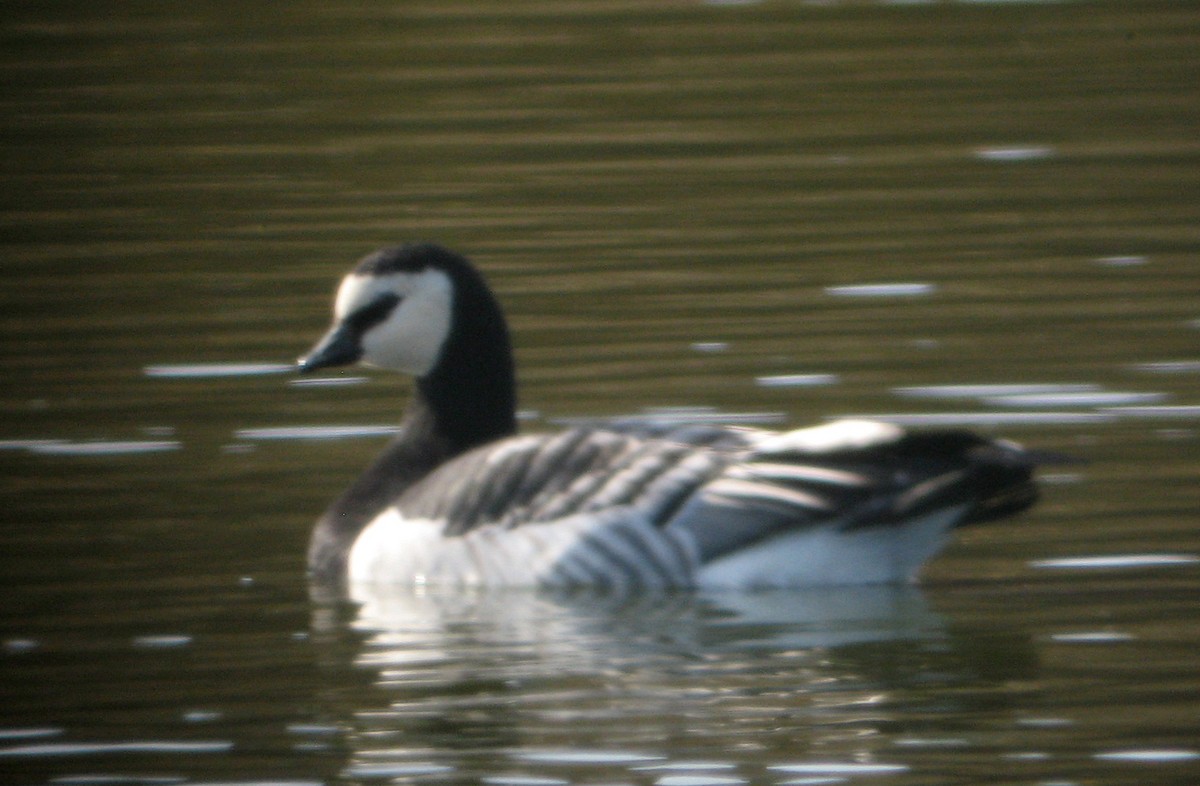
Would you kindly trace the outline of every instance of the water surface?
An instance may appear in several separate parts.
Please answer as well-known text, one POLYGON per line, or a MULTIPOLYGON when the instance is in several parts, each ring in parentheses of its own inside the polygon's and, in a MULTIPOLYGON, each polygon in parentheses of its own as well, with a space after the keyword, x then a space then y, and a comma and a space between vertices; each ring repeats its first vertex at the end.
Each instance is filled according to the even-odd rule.
POLYGON ((749 783, 1194 783, 1200 775, 1200 536, 1197 529, 1200 278, 1197 12, 1188 3, 529 2, 45 5, 12 4, 0 22, 1 262, 8 284, 0 293, 0 549, 0 781, 33 784, 633 783, 672 786, 749 783), (603 417, 669 417, 775 428, 855 413, 916 425, 961 424, 1086 459, 1048 472, 1042 505, 1012 523, 965 532, 915 588, 631 597, 418 591, 345 601, 310 595, 302 570, 308 526, 393 431, 408 383, 357 369, 298 385, 286 368, 324 329, 336 277, 378 244, 432 238, 472 255, 509 308, 517 343, 523 429, 544 430, 603 417))

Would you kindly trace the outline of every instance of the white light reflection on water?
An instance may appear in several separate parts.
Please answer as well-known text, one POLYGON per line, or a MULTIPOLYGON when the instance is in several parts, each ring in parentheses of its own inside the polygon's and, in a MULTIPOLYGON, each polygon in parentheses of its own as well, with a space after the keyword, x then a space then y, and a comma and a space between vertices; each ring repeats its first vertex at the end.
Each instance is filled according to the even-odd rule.
POLYGON ((1114 555, 1086 556, 1033 560, 1028 563, 1031 567, 1043 569, 1120 569, 1179 566, 1200 563, 1200 556, 1189 554, 1116 554, 1114 555))
POLYGON ((1130 255, 1121 255, 1098 258, 1094 261, 1099 265, 1109 267, 1132 267, 1144 265, 1149 262, 1148 258, 1144 256, 1130 255))
POLYGON ((1102 644, 1108 644, 1132 641, 1135 637, 1131 634, 1117 631, 1086 631, 1082 632, 1051 634, 1050 640, 1061 643, 1102 644))
POLYGON ((51 455, 89 456, 128 455, 150 453, 158 453, 182 449, 182 443, 174 440, 158 441, 131 441, 94 441, 78 442, 60 441, 36 442, 27 448, 35 453, 51 455))
POLYGON ((147 649, 169 649, 189 646, 195 640, 191 635, 183 634, 158 634, 138 636, 132 642, 135 647, 147 649))
POLYGON ((4 640, 0 647, 2 647, 4 652, 11 654, 22 654, 32 652, 38 649, 41 645, 39 641, 35 639, 23 638, 13 638, 4 640))
POLYGON ((1075 725, 1074 721, 1068 718, 1048 717, 1029 717, 1025 718, 1020 718, 1016 721, 1016 725, 1031 728, 1041 729, 1062 728, 1069 727, 1075 725))
POLYGON ((1177 374, 1200 373, 1200 360, 1181 360, 1179 361, 1165 361, 1134 364, 1130 368, 1135 371, 1158 374, 1177 374))
POLYGON ((0 728, 0 742, 15 740, 34 739, 42 739, 50 737, 61 736, 65 731, 60 728, 55 728, 45 727, 43 728, 10 728, 6 729, 0 728))
POLYGON ((1154 764, 1165 763, 1190 762, 1200 760, 1200 751, 1189 749, 1132 749, 1127 750, 1104 752, 1095 754, 1094 759, 1105 761, 1154 764))
POLYGON ((0 450, 33 450, 45 447, 64 444, 66 440, 48 439, 5 439, 0 441, 0 450))
POLYGON ((899 747, 944 749, 955 748, 964 748, 968 747, 972 744, 970 740, 963 738, 957 738, 949 737, 947 738, 899 738, 895 740, 893 744, 899 747))
POLYGON ((1098 408, 1110 414, 1137 414, 1181 409, 1187 412, 1190 408, 1152 406, 1168 399, 1168 394, 1161 392, 1129 391, 1109 391, 1098 385, 1087 383, 1056 384, 1052 383, 1012 384, 968 384, 898 387, 891 389, 894 394, 905 398, 936 399, 975 399, 986 405, 1019 408, 1065 407, 1098 408))
POLYGON ((941 638, 943 619, 931 610, 919 590, 909 585, 849 586, 758 592, 715 592, 622 597, 591 593, 561 595, 518 590, 483 593, 448 588, 414 589, 363 584, 351 587, 351 596, 360 606, 355 628, 375 632, 359 663, 376 667, 449 662, 454 660, 453 645, 438 645, 455 625, 469 620, 487 640, 536 642, 540 659, 554 663, 586 663, 605 655, 586 649, 594 616, 622 629, 622 636, 601 640, 613 653, 656 652, 682 641, 706 641, 710 649, 717 641, 726 650, 801 649, 841 646, 869 642, 941 638), (662 639, 660 625, 671 625, 674 631, 668 643, 662 639))
POLYGON ((226 716, 222 712, 211 710, 188 710, 183 713, 181 717, 184 722, 194 724, 201 724, 214 723, 221 720, 226 716))
POLYGON ((1093 384, 1026 383, 1002 384, 960 384, 896 387, 892 389, 893 393, 902 397, 923 398, 979 398, 997 396, 1067 394, 1080 394, 1100 392, 1101 386, 1093 384))
MULTIPOLYGON (((470 761, 417 756, 425 748, 401 749, 387 744, 389 732, 435 716, 470 734, 479 724, 488 736, 495 732, 486 719, 500 712, 507 732, 540 741, 502 749, 509 766, 489 758, 476 780, 497 783, 563 779, 577 783, 593 770, 608 777, 648 775, 665 784, 761 782, 762 768, 738 757, 705 759, 675 754, 638 741, 659 739, 658 719, 745 709, 746 694, 717 690, 705 675, 710 668, 717 680, 757 680, 769 674, 778 676, 777 695, 798 713, 856 712, 858 694, 841 695, 859 679, 828 661, 828 653, 840 647, 871 646, 904 640, 941 648, 949 633, 915 587, 847 587, 746 593, 732 592, 617 595, 592 592, 549 593, 526 590, 481 591, 432 587, 414 589, 357 585, 351 591, 360 606, 351 626, 365 636, 355 664, 374 675, 373 684, 390 699, 385 706, 356 713, 362 731, 346 737, 356 749, 348 775, 402 778, 412 765, 450 765, 467 778, 470 761), (599 724, 601 744, 557 744, 556 730, 583 721, 599 724), (624 736, 604 724, 616 720, 624 736)), ((835 777, 884 774, 880 764, 831 775, 835 777)), ((872 718, 879 712, 873 702, 867 711, 872 718)))
POLYGON ((670 775, 662 776, 655 780, 655 786, 735 786, 749 783, 747 779, 737 777, 702 774, 683 774, 679 775, 670 775))
POLYGON ((347 376, 343 377, 332 377, 306 378, 291 380, 287 384, 292 387, 311 387, 315 388, 332 387, 343 387, 364 384, 369 381, 369 377, 357 376, 347 376))
POLYGON ((1191 419, 1200 418, 1200 405, 1178 405, 1174 406, 1119 406, 1103 408, 1103 412, 1116 416, 1127 418, 1172 419, 1191 419))
POLYGON ((1168 398, 1167 394, 1156 392, 1101 391, 1097 392, 1071 393, 1025 394, 994 396, 987 396, 982 399, 984 403, 995 406, 1014 407, 1102 407, 1155 404, 1168 398))
POLYGON ((1054 148, 1047 146, 1014 146, 1010 147, 994 147, 978 149, 975 154, 977 158, 988 161, 1007 163, 1043 160, 1054 157, 1058 154, 1054 148))
POLYGON ((343 772, 344 776, 352 778, 383 779, 407 779, 421 776, 442 775, 454 772, 456 768, 446 765, 442 765, 431 762, 412 762, 410 763, 358 763, 348 766, 343 772))
MULTIPOLYGON (((924 399, 973 399, 990 406, 1037 409, 1046 407, 1095 408, 1104 416, 1155 417, 1189 417, 1200 414, 1200 407, 1158 405, 1169 397, 1167 393, 1138 391, 1109 391, 1099 385, 1087 383, 1017 383, 1013 384, 963 384, 896 387, 891 391, 900 397, 924 399)), ((921 413, 881 416, 889 419, 906 418, 911 423, 935 423, 940 419, 949 420, 965 418, 961 423, 980 422, 1079 423, 1094 418, 1088 414, 1081 419, 1078 413, 1018 413, 1011 417, 997 419, 996 413, 921 413)), ((1157 373, 1180 373, 1191 370, 1190 362, 1167 364, 1149 364, 1136 368, 1157 373)))
POLYGON ((825 762, 815 762, 811 763, 794 763, 771 765, 768 769, 775 771, 797 774, 832 775, 858 776, 869 775, 888 775, 897 774, 909 771, 910 767, 904 764, 883 763, 825 762))
MULTIPOLYGON (((123 775, 83 774, 79 775, 66 775, 53 777, 49 782, 55 786, 113 786, 114 784, 136 786, 173 786, 189 782, 188 778, 182 776, 160 775, 123 775)), ((244 786, 294 786, 287 783, 278 784, 269 781, 255 782, 244 786)), ((243 784, 222 784, 222 786, 243 786, 243 784)), ((216 786, 210 783, 206 786, 216 786)))
POLYGON ((154 378, 181 379, 233 377, 271 375, 296 372, 295 365, 271 363, 214 363, 212 364, 183 364, 146 366, 143 371, 146 376, 154 378))
MULTIPOLYGON (((412 765, 442 765, 486 783, 582 782, 593 772, 611 779, 652 777, 655 784, 778 782, 778 777, 763 782, 764 764, 750 764, 741 757, 698 759, 639 742, 660 739, 659 719, 744 711, 749 695, 715 689, 712 680, 757 681, 769 673, 777 683, 771 693, 801 715, 859 711, 858 677, 842 671, 828 655, 841 647, 872 647, 899 640, 942 649, 949 634, 915 587, 846 587, 747 593, 731 592, 616 595, 597 592, 478 591, 459 588, 405 588, 356 585, 351 594, 360 605, 351 626, 365 636, 355 664, 374 675, 373 684, 390 699, 385 705, 356 713, 361 729, 347 737, 355 749, 348 775, 402 778, 412 765), (499 713, 509 734, 538 741, 501 750, 509 764, 489 756, 476 773, 470 759, 419 756, 432 748, 398 748, 388 744, 390 730, 423 724, 425 718, 438 717, 461 733, 496 733, 488 719, 499 713), (598 725, 597 745, 556 736, 556 731, 584 721, 598 725)), ((833 773, 830 763, 818 762, 821 777, 842 778, 886 774, 882 764, 833 773)), ((880 688, 872 683, 859 686, 875 696, 880 688)), ((865 711, 873 718, 880 711, 873 701, 865 711)), ((869 753, 855 749, 847 758, 869 753)))
POLYGON ((809 373, 805 374, 794 374, 759 376, 755 378, 756 384, 762 387, 812 387, 834 385, 840 381, 840 377, 836 374, 822 373, 809 373))
POLYGON ((366 425, 360 426, 347 425, 343 426, 311 426, 269 427, 237 430, 234 435, 239 439, 253 441, 292 440, 321 440, 376 437, 393 435, 399 430, 399 426, 383 425, 366 425))
POLYGON ((885 298, 892 297, 913 297, 926 296, 934 293, 937 288, 935 284, 920 282, 898 282, 896 283, 886 283, 832 286, 825 287, 825 292, 830 295, 840 297, 885 298))
POLYGON ((711 761, 700 761, 681 760, 648 765, 635 768, 640 771, 701 771, 710 770, 725 771, 733 769, 737 766, 729 762, 711 761))
POLYGON ((1200 405, 1183 405, 1179 406, 1125 406, 1101 407, 1096 411, 1050 411, 924 412, 843 413, 827 416, 825 420, 852 419, 880 420, 903 426, 975 426, 984 427, 1010 425, 1029 425, 1033 426, 1060 425, 1066 426, 1111 423, 1125 418, 1180 420, 1200 418, 1200 405))
POLYGON ((768 425, 785 423, 788 417, 782 412, 730 412, 703 406, 681 406, 677 407, 648 407, 636 414, 612 417, 571 417, 553 418, 549 422, 554 425, 569 427, 622 427, 641 424, 649 426, 702 425, 768 425))
POLYGON ((982 427, 1005 425, 1079 425, 1111 422, 1117 419, 1115 414, 1095 412, 949 412, 927 413, 867 413, 841 414, 826 418, 832 420, 847 418, 856 419, 879 420, 905 426, 978 426, 982 427))
POLYGON ((617 765, 642 764, 648 762, 664 761, 666 757, 660 754, 620 750, 586 749, 527 749, 515 750, 510 753, 511 758, 520 761, 554 764, 617 765))
POLYGON ((486 775, 481 778, 481 782, 490 786, 568 786, 572 782, 566 779, 540 776, 518 775, 486 775))
POLYGON ((1002 754, 1001 758, 1005 760, 1014 761, 1045 761, 1051 758, 1050 754, 1040 751, 1020 751, 1002 754))
POLYGON ((181 755, 223 753, 233 750, 234 742, 221 740, 209 741, 171 741, 145 740, 139 741, 104 743, 69 742, 65 743, 41 743, 22 746, 0 747, 0 758, 91 756, 100 756, 114 754, 138 754, 181 755))

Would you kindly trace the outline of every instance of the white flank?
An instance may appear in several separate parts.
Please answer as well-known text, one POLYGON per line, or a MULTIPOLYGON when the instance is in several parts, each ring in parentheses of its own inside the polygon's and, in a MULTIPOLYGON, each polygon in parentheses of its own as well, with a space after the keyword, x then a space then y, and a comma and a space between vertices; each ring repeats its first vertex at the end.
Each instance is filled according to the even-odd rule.
POLYGON ((389 509, 368 525, 355 542, 348 559, 348 577, 351 584, 424 584, 474 586, 552 586, 556 585, 683 586, 691 584, 696 556, 680 536, 657 529, 631 508, 612 508, 601 513, 585 514, 513 528, 487 524, 461 536, 445 537, 443 522, 404 519, 396 509, 389 509))
POLYGON ((960 506, 911 520, 899 526, 880 526, 846 531, 835 523, 812 529, 784 533, 702 566, 697 576, 697 585, 708 588, 740 589, 899 583, 912 581, 923 563, 944 547, 954 524, 965 510, 960 506))
POLYGON ((653 586, 689 586, 738 589, 900 583, 912 581, 922 565, 944 546, 964 507, 956 507, 909 521, 903 525, 844 530, 836 522, 818 528, 784 533, 697 568, 686 535, 656 529, 630 509, 618 509, 510 529, 486 525, 464 536, 444 537, 441 522, 403 519, 394 509, 380 515, 359 537, 349 555, 348 574, 351 584, 510 586, 605 584, 626 587, 653 586))

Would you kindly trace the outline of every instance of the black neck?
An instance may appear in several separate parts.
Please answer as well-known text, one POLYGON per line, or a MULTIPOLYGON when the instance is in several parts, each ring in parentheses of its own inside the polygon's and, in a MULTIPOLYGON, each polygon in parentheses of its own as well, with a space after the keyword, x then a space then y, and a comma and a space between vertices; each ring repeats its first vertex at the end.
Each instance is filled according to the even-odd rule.
POLYGON ((452 455, 515 433, 516 396, 513 357, 507 326, 499 306, 480 274, 464 263, 448 269, 454 284, 452 329, 441 351, 438 363, 429 373, 417 381, 417 394, 411 406, 416 413, 423 407, 434 419, 434 429, 439 438, 446 441, 452 455))
POLYGON ((506 334, 502 343, 489 333, 488 340, 495 342, 494 346, 483 345, 483 335, 472 338, 454 336, 443 351, 442 360, 430 374, 417 380, 416 391, 405 419, 429 418, 433 438, 446 448, 452 456, 483 444, 512 435, 516 430, 516 400, 513 364, 506 334))

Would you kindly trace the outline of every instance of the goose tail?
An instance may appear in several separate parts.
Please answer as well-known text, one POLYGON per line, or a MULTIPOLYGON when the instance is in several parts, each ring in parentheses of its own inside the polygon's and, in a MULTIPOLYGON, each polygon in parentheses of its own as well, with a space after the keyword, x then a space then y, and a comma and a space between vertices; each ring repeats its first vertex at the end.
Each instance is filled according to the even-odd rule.
POLYGON ((791 571, 791 583, 808 583, 796 577, 794 559, 806 553, 812 582, 849 583, 908 580, 947 543, 951 529, 1013 516, 1036 502, 1035 468, 1061 458, 1028 450, 1015 442, 988 439, 964 430, 907 431, 892 424, 870 421, 842 421, 765 438, 697 493, 667 528, 685 532, 696 545, 700 565, 709 567, 708 574, 734 584, 758 571, 764 582, 773 583, 765 563, 778 563, 779 581, 791 571))

